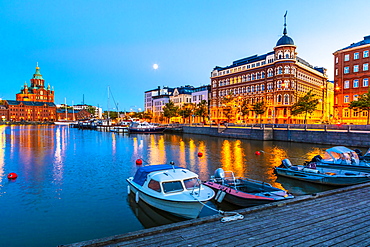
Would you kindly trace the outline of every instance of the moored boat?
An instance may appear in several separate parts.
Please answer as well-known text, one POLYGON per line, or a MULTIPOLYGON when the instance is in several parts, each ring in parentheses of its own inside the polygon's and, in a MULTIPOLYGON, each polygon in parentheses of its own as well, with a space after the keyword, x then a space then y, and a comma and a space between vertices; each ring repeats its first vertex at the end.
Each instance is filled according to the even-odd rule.
POLYGON ((263 182, 246 178, 240 178, 234 176, 233 172, 229 171, 224 172, 222 168, 220 168, 215 171, 215 175, 208 181, 204 184, 212 188, 216 193, 215 200, 220 203, 223 201, 226 201, 232 204, 243 207, 247 207, 259 205, 281 200, 290 199, 294 198, 294 196, 283 190, 272 186, 268 183, 263 182))
POLYGON ((317 167, 315 163, 310 163, 305 166, 301 165, 293 166, 289 160, 290 159, 284 159, 279 167, 274 168, 277 175, 283 176, 309 182, 326 185, 337 186, 344 186, 370 182, 370 173, 363 172, 359 171, 340 169, 321 167, 317 167))
POLYGON ((134 193, 136 202, 142 200, 152 206, 162 210, 184 218, 190 219, 197 218, 205 203, 213 198, 215 194, 213 190, 200 182, 197 174, 185 168, 174 166, 172 161, 170 165, 155 165, 139 167, 134 177, 127 178, 129 192, 134 193))
POLYGON ((310 161, 306 164, 313 163, 318 167, 340 169, 351 170, 355 171, 370 172, 370 151, 368 150, 365 155, 362 156, 361 151, 357 149, 358 150, 353 150, 343 146, 336 146, 326 150, 323 156, 317 155, 310 161))
POLYGON ((159 126, 151 124, 147 122, 132 122, 130 126, 129 127, 129 132, 132 133, 163 133, 166 128, 164 127, 159 126))

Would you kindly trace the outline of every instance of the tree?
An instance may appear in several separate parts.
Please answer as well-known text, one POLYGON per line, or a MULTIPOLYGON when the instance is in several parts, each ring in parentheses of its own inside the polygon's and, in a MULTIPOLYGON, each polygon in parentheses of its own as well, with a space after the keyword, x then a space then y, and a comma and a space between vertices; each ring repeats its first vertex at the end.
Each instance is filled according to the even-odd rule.
POLYGON ((306 124, 307 115, 310 114, 316 110, 317 106, 319 103, 319 99, 315 98, 317 96, 311 92, 313 91, 311 89, 307 94, 302 97, 300 97, 296 103, 292 105, 291 110, 291 115, 295 116, 301 114, 305 113, 304 120, 304 124, 306 124))
POLYGON ((250 108, 249 101, 245 99, 243 99, 240 105, 240 112, 245 120, 245 116, 248 116, 248 114, 250 110, 250 108))
POLYGON ((189 124, 190 122, 190 117, 192 116, 193 110, 193 104, 191 103, 185 103, 181 108, 180 110, 179 108, 179 115, 184 119, 189 118, 189 124))
POLYGON ((202 120, 202 122, 204 122, 204 118, 208 116, 208 105, 206 100, 202 100, 202 101, 198 103, 196 107, 195 112, 194 112, 196 116, 200 117, 202 120))
POLYGON ((222 99, 222 103, 223 105, 222 110, 224 114, 227 118, 227 122, 230 122, 231 117, 233 114, 233 109, 235 104, 234 101, 234 96, 233 98, 232 93, 230 93, 222 99))
POLYGON ((357 100, 350 102, 349 108, 354 110, 362 112, 363 111, 367 111, 367 125, 369 124, 370 120, 370 87, 368 92, 364 94, 359 96, 357 100))
POLYGON ((91 115, 95 116, 95 114, 96 108, 92 106, 88 106, 86 109, 91 115))
POLYGON ((169 119, 169 120, 173 117, 179 116, 178 115, 179 108, 177 106, 176 107, 172 101, 169 101, 169 103, 166 103, 163 108, 163 116, 169 119))
POLYGON ((262 123, 262 115, 266 112, 267 108, 267 107, 264 101, 262 101, 255 103, 252 107, 252 111, 253 111, 258 115, 256 116, 260 115, 260 123, 262 123))

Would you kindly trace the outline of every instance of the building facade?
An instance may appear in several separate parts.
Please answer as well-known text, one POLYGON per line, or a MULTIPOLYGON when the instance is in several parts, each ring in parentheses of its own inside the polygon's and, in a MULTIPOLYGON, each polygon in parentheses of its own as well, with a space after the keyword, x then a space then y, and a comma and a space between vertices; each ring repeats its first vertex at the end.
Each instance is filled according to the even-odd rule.
POLYGON ((286 22, 284 23, 283 35, 277 42, 272 51, 262 55, 255 55, 234 61, 231 65, 224 67, 215 67, 211 73, 211 101, 210 106, 211 120, 216 123, 227 121, 243 123, 254 123, 258 121, 256 114, 252 110, 247 114, 242 114, 240 105, 244 100, 251 106, 263 101, 267 109, 263 115, 258 117, 265 123, 304 123, 304 115, 292 116, 290 113, 291 106, 301 97, 311 90, 323 103, 319 104, 318 108, 307 120, 308 123, 320 122, 329 119, 329 109, 324 109, 326 104, 328 92, 325 90, 329 90, 326 69, 313 66, 301 58, 297 56, 296 46, 292 38, 287 35, 286 22), (233 112, 232 117, 226 115, 224 101, 225 97, 230 97, 234 98, 233 112))
POLYGON ((338 122, 348 124, 367 124, 367 117, 368 113, 366 111, 360 112, 349 108, 351 101, 357 100, 358 96, 368 92, 370 75, 369 69, 370 59, 369 55, 370 45, 370 36, 367 36, 361 41, 350 45, 333 53, 334 57, 334 82, 335 86, 334 95, 334 117, 338 122))

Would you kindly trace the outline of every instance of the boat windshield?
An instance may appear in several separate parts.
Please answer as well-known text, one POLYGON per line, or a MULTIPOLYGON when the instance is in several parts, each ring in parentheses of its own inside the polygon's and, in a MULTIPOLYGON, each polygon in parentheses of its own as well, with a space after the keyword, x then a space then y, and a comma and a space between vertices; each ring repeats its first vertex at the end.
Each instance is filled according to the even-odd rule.
POLYGON ((188 189, 199 188, 199 184, 200 185, 197 178, 190 178, 192 179, 188 179, 184 180, 184 184, 187 190, 188 189))
POLYGON ((161 188, 159 182, 155 180, 152 179, 152 181, 151 179, 148 185, 148 189, 149 188, 155 191, 160 192, 161 192, 161 188))
POLYGON ((163 190, 165 193, 178 192, 183 191, 184 189, 182 185, 181 181, 173 181, 169 182, 163 182, 162 184, 163 190))

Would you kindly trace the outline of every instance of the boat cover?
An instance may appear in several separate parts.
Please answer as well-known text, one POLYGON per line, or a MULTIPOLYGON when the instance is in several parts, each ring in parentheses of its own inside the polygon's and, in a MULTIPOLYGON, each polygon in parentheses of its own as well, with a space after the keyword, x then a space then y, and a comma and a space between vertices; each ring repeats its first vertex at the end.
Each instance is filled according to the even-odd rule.
POLYGON ((133 182, 134 182, 139 185, 142 186, 146 180, 148 174, 152 172, 164 170, 177 169, 183 169, 185 168, 170 165, 166 164, 162 165, 160 165, 144 166, 139 168, 136 173, 134 177, 133 182))

